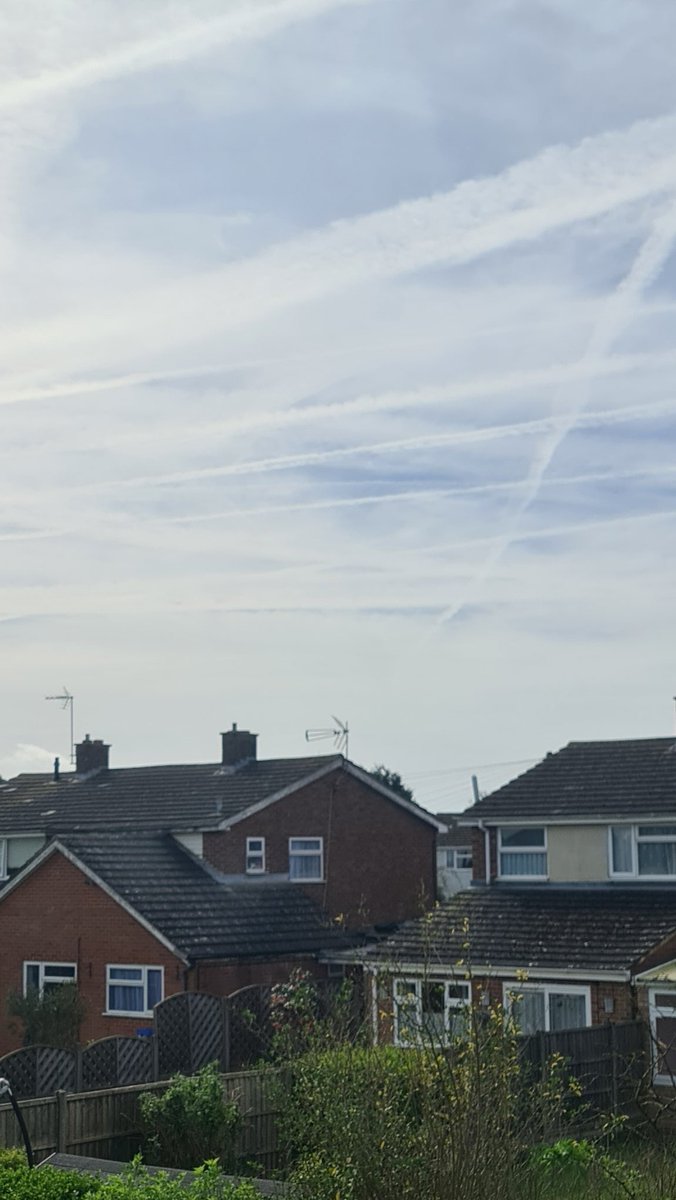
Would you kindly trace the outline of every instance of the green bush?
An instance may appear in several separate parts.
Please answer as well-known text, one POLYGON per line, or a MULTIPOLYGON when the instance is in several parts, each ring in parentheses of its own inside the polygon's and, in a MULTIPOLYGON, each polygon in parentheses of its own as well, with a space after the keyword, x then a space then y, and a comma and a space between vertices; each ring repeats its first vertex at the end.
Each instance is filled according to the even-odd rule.
POLYGON ((35 988, 30 988, 25 995, 17 992, 10 993, 8 1000, 8 1014, 15 1020, 10 1021, 10 1028, 15 1030, 19 1021, 24 1046, 41 1044, 71 1049, 77 1045, 79 1038, 79 1030, 85 1014, 85 1005, 75 984, 65 983, 41 993, 35 988))
POLYGON ((140 1098, 140 1107, 144 1130, 147 1159, 163 1166, 190 1169, 212 1159, 218 1160, 225 1170, 234 1165, 235 1137, 241 1125, 241 1115, 237 1103, 225 1100, 222 1083, 216 1064, 209 1064, 192 1076, 175 1075, 164 1093, 145 1093, 140 1098))
POLYGON ((183 1186, 180 1179, 173 1179, 162 1174, 150 1175, 140 1163, 134 1162, 123 1175, 100 1180, 83 1174, 59 1171, 48 1167, 31 1170, 24 1166, 12 1168, 0 1167, 0 1197, 4 1200, 260 1200, 259 1194, 249 1180, 234 1184, 224 1179, 216 1163, 208 1163, 196 1172, 197 1178, 187 1186, 183 1186))
POLYGON ((24 1150, 18 1147, 11 1147, 7 1148, 0 1148, 0 1170, 24 1167, 27 1165, 26 1155, 24 1150))

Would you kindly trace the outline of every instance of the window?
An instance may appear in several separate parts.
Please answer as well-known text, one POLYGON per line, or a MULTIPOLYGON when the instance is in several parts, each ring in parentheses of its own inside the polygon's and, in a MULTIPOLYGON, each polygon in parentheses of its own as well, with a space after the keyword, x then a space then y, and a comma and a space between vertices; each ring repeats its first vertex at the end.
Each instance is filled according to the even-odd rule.
POLYGON ((472 853, 470 848, 445 848, 443 855, 443 866, 449 869, 467 869, 472 867, 472 853))
POLYGON ((289 839, 289 877, 290 881, 309 882, 321 882, 323 878, 323 839, 319 837, 297 837, 289 839))
POLYGON ((134 1016, 141 1015, 151 1015, 153 1007, 163 999, 163 967, 108 965, 107 970, 106 992, 107 996, 107 1013, 134 1016))
POLYGON ((506 878, 547 878, 547 852, 546 829, 542 827, 506 828, 499 828, 499 876, 506 878))
POLYGON ((650 992, 649 1001, 653 1059, 653 1082, 673 1086, 676 1081, 676 992, 665 991, 661 989, 655 989, 650 992))
POLYGON ((75 983, 77 976, 76 964, 70 963, 53 963, 26 961, 24 965, 24 995, 30 990, 36 990, 41 995, 65 983, 75 983))
POLYGON ((467 1007, 470 1002, 470 982, 463 982, 433 979, 400 978, 394 980, 394 1029, 395 1043, 400 1046, 412 1046, 426 1040, 446 1044, 452 1037, 462 1036, 466 1025, 467 1007))
POLYGON ((615 877, 632 878, 640 877, 651 879, 676 878, 676 825, 670 824, 661 825, 615 826, 610 827, 609 843, 610 847, 610 874, 615 877))
POLYGON ((246 873, 263 873, 265 870, 265 839, 261 837, 247 837, 246 842, 246 873))
POLYGON ((6 838, 0 838, 0 879, 6 879, 8 876, 8 843, 6 838))
POLYGON ((509 982, 504 984, 503 997, 504 1006, 514 1020, 521 1034, 530 1034, 540 1031, 550 1031, 585 1027, 591 1025, 590 989, 586 987, 509 982))

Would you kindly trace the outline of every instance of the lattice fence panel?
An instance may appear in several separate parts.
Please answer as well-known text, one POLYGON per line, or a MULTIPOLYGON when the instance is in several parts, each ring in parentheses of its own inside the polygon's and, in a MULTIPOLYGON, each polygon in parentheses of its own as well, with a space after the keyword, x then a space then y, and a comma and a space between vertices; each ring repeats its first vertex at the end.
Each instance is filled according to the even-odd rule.
POLYGON ((271 1002, 272 988, 268 986, 252 985, 232 994, 228 999, 230 1014, 229 1026, 230 1032, 230 1070, 239 1070, 265 1058, 269 1054, 273 1032, 271 1021, 272 1006, 271 1002))
POLYGON ((177 1072, 189 1074, 211 1061, 223 1062, 225 1054, 224 1037, 223 1003, 220 998, 203 993, 191 992, 175 994, 155 1007, 155 1034, 158 1045, 159 1077, 164 1078, 177 1072))
POLYGON ((0 1059, 0 1076, 7 1078, 16 1097, 20 1099, 51 1095, 58 1090, 74 1090, 76 1079, 76 1057, 73 1052, 59 1048, 47 1046, 31 1046, 12 1053, 0 1059))
POLYGON ((153 1078, 153 1047, 150 1039, 112 1036, 92 1043, 82 1051, 82 1086, 84 1090, 123 1086, 136 1083, 150 1082, 153 1078))

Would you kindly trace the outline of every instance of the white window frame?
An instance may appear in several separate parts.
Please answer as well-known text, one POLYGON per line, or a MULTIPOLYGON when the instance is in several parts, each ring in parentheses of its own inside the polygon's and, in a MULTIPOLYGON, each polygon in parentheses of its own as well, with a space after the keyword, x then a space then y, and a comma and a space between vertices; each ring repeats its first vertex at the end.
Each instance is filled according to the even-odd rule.
POLYGON ((45 983, 54 984, 63 984, 68 983, 77 984, 77 962, 58 962, 46 960, 42 961, 36 960, 25 960, 23 964, 23 993, 26 997, 28 990, 28 984, 27 979, 29 967, 39 967, 39 982, 38 987, 39 995, 43 996, 45 983), (73 969, 73 975, 61 977, 50 974, 45 981, 45 967, 73 969))
POLYGON ((552 994, 581 995, 585 997, 585 1028, 591 1026, 591 988, 587 985, 572 985, 566 984, 510 981, 503 982, 503 1009, 508 1016, 512 1015, 513 997, 522 995, 527 992, 538 992, 544 994, 545 1032, 550 1032, 551 1021, 549 1000, 552 994))
POLYGON ((657 986, 649 988, 649 1016, 651 1035, 651 1046, 652 1078, 654 1084, 673 1087, 676 1079, 676 1075, 659 1075, 657 1068, 656 1022, 659 1017, 676 1018, 676 991, 667 984, 662 986, 657 986), (666 1009, 656 1004, 656 995, 673 994, 673 1008, 666 1009))
POLYGON ((141 1010, 119 1010, 110 1008, 110 986, 142 987, 144 1003, 148 1005, 148 974, 150 970, 160 972, 161 984, 161 994, 159 1003, 165 998, 164 985, 164 967, 158 964, 142 965, 137 963, 131 964, 112 963, 106 965, 106 977, 105 1008, 104 1015, 136 1018, 153 1016, 153 1009, 147 1007, 141 1010), (128 970, 141 971, 142 975, 141 980, 111 980, 110 975, 111 970, 128 970))
POLYGON ((0 881, 5 881, 9 878, 8 871, 8 837, 0 837, 0 881))
POLYGON ((443 869, 458 870, 471 870, 471 861, 469 865, 461 865, 458 861, 459 855, 468 856, 471 860, 472 856, 472 851, 471 847, 441 847, 445 857, 443 865, 443 869))
POLYGON ((324 882, 324 838, 314 835, 295 835, 288 838, 289 870, 289 881, 298 884, 319 883, 324 882), (298 878, 291 875, 291 861, 292 857, 300 858, 305 857, 320 858, 320 872, 318 876, 298 878), (312 841, 318 843, 318 850, 298 850, 292 851, 292 844, 299 841, 312 841))
POLYGON ((666 821, 657 822, 641 822, 637 824, 627 825, 621 822, 615 822, 609 825, 607 838, 608 846, 608 869, 610 878, 624 880, 633 879, 657 882, 663 882, 667 880, 676 881, 676 871, 672 874, 645 874, 639 872, 639 865, 638 850, 639 844, 652 843, 676 842, 676 822, 666 821), (632 868, 630 872, 615 871, 613 864, 613 845, 612 832, 614 828, 629 828, 631 832, 632 868), (657 828, 666 824, 674 826, 675 832, 672 836, 657 835, 651 836, 647 834, 639 835, 638 828, 648 828, 652 825, 657 828))
POLYGON ((510 882, 518 882, 547 881, 549 877, 548 872, 548 830, 546 825, 498 826, 498 833, 497 857, 498 861, 498 879, 510 882), (525 847, 519 851, 519 847, 510 846, 504 848, 504 853, 520 853, 525 854, 530 853, 545 854, 547 869, 544 874, 529 874, 523 875, 503 874, 501 868, 502 864, 501 857, 503 852, 502 841, 503 828, 509 833, 517 829, 524 829, 526 828, 535 828, 543 830, 544 838, 542 847, 525 847))
MULTIPOLYGON (((393 1027, 395 1045, 406 1048, 420 1045, 424 1038, 422 1003, 424 985, 444 984, 444 1024, 448 1034, 451 1014, 455 1010, 467 1008, 471 1003, 471 981, 465 979, 434 977, 427 978, 407 976, 396 976, 392 981, 393 1027), (414 1006, 416 1011, 416 1023, 421 1031, 420 1035, 411 1040, 401 1036, 400 1029, 400 1006, 397 1000, 397 984, 404 984, 407 988, 413 985, 414 1006), (464 999, 450 995, 450 988, 466 988, 466 995, 464 999)), ((447 1044, 451 1036, 447 1036, 442 1044, 447 1044)))
POLYGON ((266 841, 265 837, 252 837, 246 837, 246 846, 245 869, 245 874, 260 874, 265 873, 266 867, 266 841), (249 857, 260 857, 261 861, 261 866, 249 867, 249 857), (260 843, 260 850, 251 850, 251 843, 260 843))

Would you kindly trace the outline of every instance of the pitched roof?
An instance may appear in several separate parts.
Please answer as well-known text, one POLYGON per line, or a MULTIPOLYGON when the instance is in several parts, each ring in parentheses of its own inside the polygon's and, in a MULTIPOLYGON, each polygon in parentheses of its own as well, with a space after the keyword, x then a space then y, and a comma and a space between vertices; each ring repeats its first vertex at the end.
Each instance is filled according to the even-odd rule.
POLYGON ((588 970, 593 974, 605 971, 626 971, 676 929, 676 889, 586 888, 564 889, 532 886, 528 888, 476 888, 458 894, 424 918, 404 924, 397 933, 369 951, 369 957, 388 963, 425 963, 430 970, 440 966, 457 967, 460 962, 497 970, 504 967, 561 970, 588 970))
MULTIPOLYGON (((64 835, 52 843, 55 848, 61 847, 92 873, 188 959, 258 957, 302 953, 349 944, 336 926, 331 926, 317 905, 298 886, 288 883, 251 882, 236 884, 226 883, 166 833, 110 832, 64 835)), ((27 871, 39 867, 40 856, 27 866, 27 871)), ((18 875, 6 890, 16 886, 18 875)))
POLYGON ((0 785, 0 829, 1 833, 41 831, 54 832, 91 828, 186 829, 197 827, 213 827, 288 788, 300 785, 319 771, 341 766, 344 761, 340 755, 252 761, 233 771, 218 764, 173 765, 106 769, 88 776, 66 773, 56 782, 51 774, 22 774, 0 785))
POLYGON ((531 819, 548 820, 577 818, 646 817, 676 816, 676 737, 612 741, 572 742, 521 775, 468 808, 463 815, 465 819, 531 819))
POLYGON ((450 847, 456 847, 465 848, 471 845, 471 832, 467 827, 458 825, 460 814, 454 813, 436 813, 437 819, 447 827, 445 832, 440 833, 437 840, 437 846, 441 848, 450 847))

